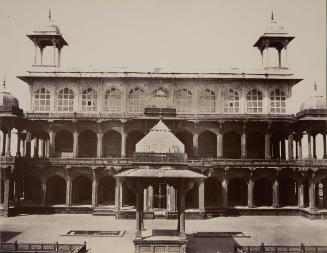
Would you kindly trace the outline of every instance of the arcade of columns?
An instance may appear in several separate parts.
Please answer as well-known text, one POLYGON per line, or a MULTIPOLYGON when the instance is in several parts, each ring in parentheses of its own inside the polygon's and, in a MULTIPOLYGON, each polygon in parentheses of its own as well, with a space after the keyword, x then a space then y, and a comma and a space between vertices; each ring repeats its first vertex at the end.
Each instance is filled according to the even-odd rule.
MULTIPOLYGON (((34 153, 33 157, 55 157, 55 128, 51 128, 47 131, 49 136, 39 136, 33 133, 33 130, 23 131, 18 128, 16 157, 31 157, 32 142, 31 141, 34 137, 34 153)), ((288 157, 290 160, 294 159, 300 159, 303 157, 302 150, 302 134, 296 133, 290 133, 287 138, 288 142, 288 157), (295 143, 295 157, 293 153, 293 143, 295 143)), ((226 170, 216 177, 221 183, 222 188, 221 195, 222 202, 221 207, 228 208, 228 185, 233 169, 226 170)), ((78 175, 70 166, 66 166, 64 176, 66 183, 66 206, 72 206, 72 187, 74 178, 78 175)), ((255 174, 259 173, 259 169, 254 168, 248 168, 248 174, 246 178, 248 195, 247 198, 247 206, 250 208, 254 207, 253 198, 253 189, 256 177, 255 174)), ((89 172, 92 183, 92 207, 98 206, 98 183, 102 176, 106 176, 97 172, 97 168, 93 167, 89 172)), ((315 209, 316 197, 317 191, 316 184, 322 178, 313 172, 309 179, 309 208, 315 209)), ((2 151, 1 156, 6 157, 10 157, 12 128, 8 127, 2 129, 4 136, 2 140, 2 151)), ((279 195, 278 174, 282 168, 275 168, 272 173, 273 174, 271 178, 273 190, 273 207, 279 207, 279 195)), ((196 198, 200 212, 205 212, 205 180, 202 179, 197 181, 198 190, 196 198)), ((10 186, 13 180, 8 172, 3 170, 1 175, 4 183, 4 196, 10 195, 9 191, 20 191, 20 185, 10 186)), ((123 182, 117 178, 115 189, 115 207, 117 211, 122 210, 123 200, 123 182)), ((317 158, 316 149, 316 137, 317 133, 308 131, 307 133, 308 141, 308 159, 317 158)), ((176 193, 173 187, 167 185, 167 209, 172 211, 176 209, 176 193)), ((223 158, 223 133, 222 128, 223 124, 220 124, 216 131, 217 139, 217 158, 223 158)), ((153 205, 153 187, 149 186, 144 192, 144 210, 152 209, 153 205)), ((304 183, 302 179, 298 177, 297 181, 298 203, 298 207, 304 207, 304 183)), ((269 131, 265 132, 265 159, 271 159, 272 149, 276 148, 270 143, 271 135, 269 131)), ((121 158, 126 157, 126 138, 130 131, 124 125, 120 130, 122 140, 121 151, 121 158)), ((246 158, 247 152, 246 147, 247 133, 247 129, 244 124, 242 129, 241 142, 241 158, 246 158)), ((198 145, 198 139, 201 132, 199 128, 193 128, 193 148, 195 157, 197 157, 198 145)), ((73 135, 73 157, 78 158, 78 140, 79 132, 77 128, 74 128, 73 135)), ((97 131, 97 157, 102 158, 102 145, 103 131, 97 131)), ((284 139, 278 142, 278 154, 280 159, 286 159, 286 147, 284 139)), ((41 177, 42 191, 42 206, 46 206, 47 177, 41 177)), ((323 157, 326 158, 326 134, 323 134, 323 157)), ((327 189, 324 183, 324 201, 326 207, 327 205, 327 189)), ((8 205, 9 201, 4 198, 1 202, 8 205)), ((115 175, 111 171, 110 176, 115 175)))

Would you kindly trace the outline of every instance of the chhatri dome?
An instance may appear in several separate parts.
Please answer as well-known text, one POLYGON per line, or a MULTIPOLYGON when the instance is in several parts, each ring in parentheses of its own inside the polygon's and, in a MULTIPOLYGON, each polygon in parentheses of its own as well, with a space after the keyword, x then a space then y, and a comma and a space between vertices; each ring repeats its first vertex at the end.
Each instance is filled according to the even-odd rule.
POLYGON ((167 97, 167 94, 161 89, 159 89, 149 103, 146 107, 151 108, 174 108, 174 106, 171 102, 167 97))
POLYGON ((17 98, 12 95, 11 94, 10 92, 6 91, 6 87, 5 78, 3 82, 3 87, 1 92, 0 93, 0 106, 9 107, 15 107, 19 108, 19 103, 17 98))
POLYGON ((272 11, 271 17, 271 21, 267 28, 265 30, 263 36, 279 36, 288 34, 284 27, 278 24, 278 22, 274 19, 274 15, 272 11))
POLYGON ((184 145, 171 131, 164 123, 160 118, 158 123, 151 129, 147 135, 136 144, 135 152, 138 153, 178 153, 180 154, 185 153, 185 149, 184 145))
POLYGON ((310 109, 327 109, 326 106, 326 98, 323 96, 318 94, 317 90, 317 86, 318 85, 314 84, 314 95, 313 95, 309 97, 301 104, 300 111, 310 109))

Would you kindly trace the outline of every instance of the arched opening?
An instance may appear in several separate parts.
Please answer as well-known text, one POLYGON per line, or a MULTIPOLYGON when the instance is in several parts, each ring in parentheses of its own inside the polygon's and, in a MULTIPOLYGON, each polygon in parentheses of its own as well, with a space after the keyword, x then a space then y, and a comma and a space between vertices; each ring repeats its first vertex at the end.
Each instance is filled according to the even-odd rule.
POLYGON ((24 177, 23 182, 24 196, 24 200, 25 204, 27 202, 41 203, 42 199, 42 194, 43 194, 41 182, 36 176, 32 175, 29 174, 24 177))
POLYGON ((188 158, 192 158, 194 156, 193 149, 193 135, 189 132, 185 130, 184 131, 178 132, 176 135, 177 138, 183 143, 185 147, 185 151, 187 154, 188 158))
POLYGON ((226 158, 233 159, 237 159, 241 158, 241 138, 239 134, 235 132, 232 131, 225 134, 224 133, 223 140, 223 157, 226 158))
POLYGON ((199 157, 206 158, 211 157, 209 158, 213 158, 217 157, 217 135, 210 131, 205 131, 201 133, 198 138, 198 153, 199 157))
POLYGON ((186 196, 185 197, 185 205, 186 209, 198 209, 198 194, 199 196, 198 185, 196 184, 194 184, 193 188, 187 192, 186 196))
POLYGON ((304 198, 304 206, 309 206, 309 184, 308 180, 304 180, 303 182, 304 198))
POLYGON ((205 182, 205 207, 218 207, 221 203, 221 191, 222 193, 221 185, 220 181, 218 179, 211 177, 209 177, 205 182))
POLYGON ((53 176, 47 180, 47 185, 46 190, 47 188, 46 195, 46 203, 52 205, 64 205, 66 201, 66 183, 65 179, 57 175, 53 176))
POLYGON ((79 134, 78 141, 78 157, 96 157, 97 153, 97 138, 96 133, 93 132, 89 130, 87 130, 79 134))
POLYGON ((117 131, 111 130, 107 132, 106 132, 103 137, 103 155, 106 157, 120 157, 121 153, 121 135, 117 131))
POLYGON ((98 203, 104 205, 114 205, 115 203, 115 179, 111 176, 107 176, 100 179, 98 185, 98 203))
POLYGON ((228 185, 228 198, 229 206, 246 206, 247 204, 247 185, 246 181, 240 178, 240 177, 236 177, 229 180, 228 185))
POLYGON ((327 179, 324 179, 316 183, 315 188, 315 200, 316 208, 322 209, 326 209, 327 207, 327 179))
POLYGON ((253 198, 254 196, 254 204, 257 206, 272 206, 272 198, 273 194, 272 189, 272 182, 265 178, 258 178, 254 183, 253 198))
POLYGON ((247 158, 258 159, 264 159, 265 157, 265 138, 263 134, 257 131, 253 132, 250 132, 247 136, 247 158))
POLYGON ((133 190, 131 190, 125 182, 122 185, 122 202, 123 206, 135 206, 136 204, 136 196, 133 190))
POLYGON ((90 179, 84 176, 79 176, 75 178, 72 183, 72 203, 75 204, 91 204, 92 200, 92 183, 90 179))
POLYGON ((56 156, 63 157, 71 157, 73 153, 73 134, 70 132, 66 130, 61 130, 55 134, 55 150, 56 156))
POLYGON ((144 135, 141 131, 135 130, 134 130, 129 133, 128 134, 126 140, 126 153, 127 157, 132 157, 135 152, 135 147, 138 142, 144 137, 144 135))
POLYGON ((298 185, 295 180, 289 177, 281 177, 279 180, 279 197, 280 205, 283 206, 296 206, 298 203, 298 185))

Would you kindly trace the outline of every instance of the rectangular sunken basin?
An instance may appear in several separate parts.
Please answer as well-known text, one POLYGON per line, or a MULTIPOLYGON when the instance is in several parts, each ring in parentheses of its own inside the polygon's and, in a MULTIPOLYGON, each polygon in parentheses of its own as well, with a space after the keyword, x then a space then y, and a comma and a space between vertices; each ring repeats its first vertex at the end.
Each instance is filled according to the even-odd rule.
POLYGON ((121 230, 109 230, 105 231, 95 230, 72 230, 62 236, 83 236, 102 237, 123 237, 125 233, 125 230, 119 231, 121 230))

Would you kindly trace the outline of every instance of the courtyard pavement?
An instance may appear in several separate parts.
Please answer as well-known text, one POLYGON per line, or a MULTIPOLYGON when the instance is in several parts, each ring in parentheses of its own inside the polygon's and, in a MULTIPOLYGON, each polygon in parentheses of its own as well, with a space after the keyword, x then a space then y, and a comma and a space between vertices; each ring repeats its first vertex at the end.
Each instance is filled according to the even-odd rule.
MULTIPOLYGON (((299 245, 303 243, 306 245, 327 245, 327 220, 310 220, 302 217, 282 216, 241 216, 239 217, 220 217, 204 220, 186 220, 186 227, 189 236, 191 253, 198 252, 215 253, 232 247, 233 243, 237 243, 240 245, 258 245, 263 242, 267 245, 299 245), (200 238, 192 235, 196 232, 242 232, 244 236, 238 237, 212 237, 200 238)), ((82 243, 86 240, 87 246, 91 253, 114 252, 134 252, 133 241, 136 225, 134 220, 117 220, 113 217, 109 216, 94 216, 87 214, 56 214, 52 215, 22 215, 8 218, 0 217, 0 242, 12 242, 16 240, 20 243, 30 243, 34 242, 43 243, 53 243, 57 241, 60 243, 82 243), (124 237, 99 237, 77 236, 62 236, 71 230, 126 230, 124 237)), ((175 229, 178 221, 174 220, 156 219, 158 220, 145 220, 145 229, 175 229)))

